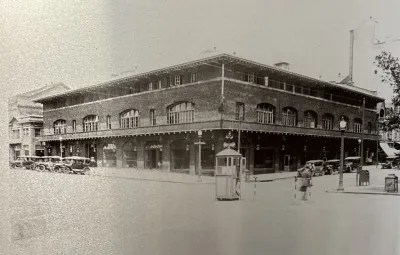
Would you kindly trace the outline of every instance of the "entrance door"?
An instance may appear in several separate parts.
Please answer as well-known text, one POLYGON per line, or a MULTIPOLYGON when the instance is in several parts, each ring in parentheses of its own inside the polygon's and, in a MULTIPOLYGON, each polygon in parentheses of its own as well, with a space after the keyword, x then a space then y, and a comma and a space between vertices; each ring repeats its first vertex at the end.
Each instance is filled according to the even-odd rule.
POLYGON ((284 155, 284 171, 290 171, 290 155, 284 155))
POLYGON ((153 169, 157 168, 157 150, 155 149, 149 149, 151 150, 146 150, 146 163, 145 168, 149 169, 153 169))

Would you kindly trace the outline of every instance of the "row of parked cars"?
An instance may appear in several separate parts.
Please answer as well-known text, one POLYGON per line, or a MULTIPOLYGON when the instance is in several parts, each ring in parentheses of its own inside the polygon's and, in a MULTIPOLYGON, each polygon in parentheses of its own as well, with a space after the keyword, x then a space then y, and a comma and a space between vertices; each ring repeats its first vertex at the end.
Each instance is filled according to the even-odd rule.
POLYGON ((400 157, 398 156, 389 156, 385 159, 387 160, 381 164, 381 169, 400 169, 400 157))
MULTIPOLYGON (((306 162, 304 167, 297 171, 301 171, 306 165, 310 164, 314 164, 315 168, 314 172, 313 173, 314 176, 319 175, 317 176, 322 176, 326 174, 332 175, 338 173, 340 166, 340 159, 332 159, 327 161, 321 160, 311 160, 306 162)), ((360 157, 346 157, 344 160, 344 172, 356 172, 360 164, 360 157)))
POLYGON ((17 160, 10 162, 10 168, 24 168, 32 170, 64 173, 84 174, 90 170, 90 166, 94 166, 90 159, 88 158, 76 156, 66 157, 61 158, 60 156, 20 156, 17 160))

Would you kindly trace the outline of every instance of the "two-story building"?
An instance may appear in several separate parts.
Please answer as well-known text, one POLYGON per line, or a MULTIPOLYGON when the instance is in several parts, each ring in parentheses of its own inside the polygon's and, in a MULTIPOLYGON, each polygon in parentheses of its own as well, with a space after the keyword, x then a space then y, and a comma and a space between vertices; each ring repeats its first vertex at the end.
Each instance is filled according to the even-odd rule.
POLYGON ((201 166, 204 170, 213 170, 215 154, 223 149, 223 145, 231 135, 237 149, 239 145, 238 137, 240 132, 240 151, 247 160, 247 166, 253 173, 264 173, 280 171, 294 171, 308 159, 339 158, 340 138, 339 122, 342 117, 347 121, 347 130, 344 135, 346 155, 358 155, 358 139, 363 138, 365 158, 376 150, 378 136, 376 108, 377 103, 384 101, 376 93, 358 87, 319 80, 289 71, 285 68, 265 65, 231 55, 223 54, 207 58, 123 78, 35 100, 43 104, 44 134, 41 138, 45 147, 45 154, 60 155, 61 151, 64 156, 77 155, 95 158, 100 166, 148 169, 161 168, 165 171, 195 173, 198 158, 198 131, 202 130, 201 166))
POLYGON ((43 134, 43 109, 41 104, 32 101, 44 96, 48 96, 69 90, 69 87, 61 83, 57 83, 44 86, 40 88, 19 94, 9 99, 8 105, 9 125, 9 160, 15 160, 19 156, 31 156, 33 155, 40 156, 44 155, 44 149, 39 140, 39 136, 43 134))

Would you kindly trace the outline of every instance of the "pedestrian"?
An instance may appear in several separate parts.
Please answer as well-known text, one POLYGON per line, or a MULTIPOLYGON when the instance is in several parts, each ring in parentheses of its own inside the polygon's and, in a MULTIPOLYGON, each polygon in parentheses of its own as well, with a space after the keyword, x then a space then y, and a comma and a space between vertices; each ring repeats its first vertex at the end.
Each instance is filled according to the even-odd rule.
POLYGON ((307 164, 301 171, 299 174, 301 178, 301 184, 300 191, 303 192, 303 196, 302 198, 303 200, 307 200, 307 193, 309 189, 312 185, 311 181, 311 177, 313 173, 313 166, 315 171, 315 166, 311 163, 312 164, 307 164))
POLYGON ((160 160, 157 165, 158 165, 158 169, 161 169, 162 164, 160 160))

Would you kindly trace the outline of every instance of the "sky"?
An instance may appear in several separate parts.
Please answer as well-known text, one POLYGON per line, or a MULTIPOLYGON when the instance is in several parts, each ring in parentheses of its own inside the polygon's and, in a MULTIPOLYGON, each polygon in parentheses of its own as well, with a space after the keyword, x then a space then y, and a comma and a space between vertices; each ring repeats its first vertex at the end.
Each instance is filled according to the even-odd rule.
MULTIPOLYGON (((103 82, 120 76, 147 71, 204 57, 204 51, 216 47, 218 52, 231 54, 235 51, 237 56, 271 65, 279 61, 286 61, 290 63, 290 70, 313 77, 329 81, 341 79, 348 75, 349 63, 349 29, 360 29, 371 16, 377 21, 376 25, 379 36, 383 38, 400 36, 398 25, 400 21, 400 1, 396 0, 301 0, 249 0, 245 1, 231 0, 203 0, 199 1, 183 0, 148 0, 144 1, 112 0, 83 1, 73 0, 45 0, 13 1, 0 1, 0 85, 3 90, 3 96, 10 96, 49 84, 61 82, 73 88, 77 88, 103 82)), ((395 41, 376 47, 372 45, 374 51, 369 51, 371 46, 365 43, 360 37, 355 37, 355 70, 362 84, 355 85, 381 91, 379 95, 390 99, 392 89, 371 82, 370 76, 364 74, 370 74, 373 67, 370 63, 372 54, 390 45, 389 49, 400 54, 400 44, 395 41), (363 67, 359 63, 367 62, 369 66, 363 67)))

